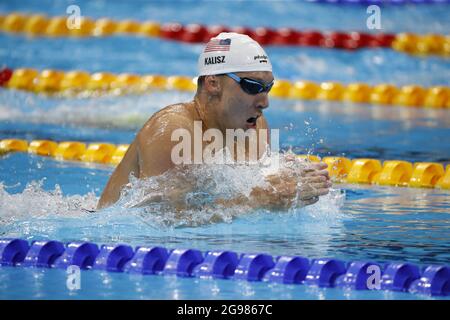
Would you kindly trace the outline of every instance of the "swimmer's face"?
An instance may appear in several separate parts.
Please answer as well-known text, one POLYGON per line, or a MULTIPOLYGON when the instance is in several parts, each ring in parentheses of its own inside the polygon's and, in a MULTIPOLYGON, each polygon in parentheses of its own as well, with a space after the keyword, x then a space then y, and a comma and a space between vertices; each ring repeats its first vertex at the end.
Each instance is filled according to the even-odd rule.
MULTIPOLYGON (((247 93, 243 90, 238 82, 227 76, 223 75, 220 79, 221 90, 220 101, 217 106, 216 116, 222 130, 227 129, 249 129, 259 127, 262 120, 260 117, 264 111, 269 105, 268 93, 264 92, 253 95, 247 93)), ((234 72, 239 78, 247 78, 267 84, 271 83, 274 79, 272 72, 264 71, 256 72, 234 72)))

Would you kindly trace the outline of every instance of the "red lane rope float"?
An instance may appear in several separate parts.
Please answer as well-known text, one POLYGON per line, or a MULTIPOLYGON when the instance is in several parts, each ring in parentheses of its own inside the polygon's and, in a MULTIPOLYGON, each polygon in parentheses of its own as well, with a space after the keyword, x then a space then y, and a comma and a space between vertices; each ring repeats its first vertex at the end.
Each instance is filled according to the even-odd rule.
POLYGON ((223 26, 205 26, 197 24, 192 24, 184 26, 177 23, 169 23, 161 26, 161 37, 167 39, 177 41, 192 43, 202 43, 206 42, 212 37, 222 32, 234 32, 246 34, 262 45, 276 45, 281 46, 285 45, 308 46, 318 46, 328 48, 335 48, 351 50, 359 49, 365 47, 391 47, 392 43, 397 36, 394 34, 373 34, 358 32, 323 32, 312 30, 301 31, 290 28, 282 28, 276 29, 261 27, 253 29, 245 27, 235 27, 231 28, 223 26))
POLYGON ((0 70, 0 86, 3 86, 7 84, 11 77, 14 71, 8 68, 5 68, 0 70))
POLYGON ((436 54, 437 55, 450 56, 450 35, 428 34, 423 35, 408 33, 391 34, 387 33, 341 32, 334 31, 324 32, 313 30, 298 30, 291 28, 280 28, 276 29, 264 27, 250 28, 242 26, 232 27, 217 25, 206 26, 199 24, 192 24, 184 25, 177 23, 168 23, 162 24, 152 21, 141 22, 132 20, 123 20, 117 21, 106 18, 95 20, 83 16, 78 29, 68 30, 66 23, 67 17, 48 17, 37 14, 27 15, 20 13, 11 13, 4 15, 0 15, 0 31, 12 33, 24 33, 29 36, 64 37, 86 37, 93 36, 98 37, 122 34, 152 37, 159 37, 170 40, 191 43, 204 43, 221 32, 236 32, 248 35, 263 45, 288 46, 316 46, 326 48, 353 50, 368 48, 384 47, 411 54, 422 55, 436 54))

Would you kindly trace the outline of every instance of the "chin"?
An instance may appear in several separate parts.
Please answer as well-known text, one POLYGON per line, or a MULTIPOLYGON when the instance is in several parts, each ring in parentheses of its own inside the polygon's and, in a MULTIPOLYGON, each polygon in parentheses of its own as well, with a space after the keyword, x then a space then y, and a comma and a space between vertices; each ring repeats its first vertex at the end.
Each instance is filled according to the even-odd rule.
POLYGON ((244 124, 240 124, 242 125, 236 125, 231 128, 232 130, 236 130, 241 129, 245 131, 246 129, 246 125, 244 124))

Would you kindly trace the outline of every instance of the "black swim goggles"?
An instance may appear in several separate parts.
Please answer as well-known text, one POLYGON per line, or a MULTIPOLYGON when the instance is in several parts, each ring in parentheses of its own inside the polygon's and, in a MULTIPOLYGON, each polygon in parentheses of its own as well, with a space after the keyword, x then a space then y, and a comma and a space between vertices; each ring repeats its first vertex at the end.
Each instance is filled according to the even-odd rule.
POLYGON ((239 83, 242 90, 248 94, 253 95, 260 94, 258 93, 266 92, 268 93, 271 89, 274 83, 274 80, 268 84, 263 83, 259 81, 247 78, 241 78, 235 74, 233 73, 227 73, 224 75, 226 75, 234 80, 239 83))

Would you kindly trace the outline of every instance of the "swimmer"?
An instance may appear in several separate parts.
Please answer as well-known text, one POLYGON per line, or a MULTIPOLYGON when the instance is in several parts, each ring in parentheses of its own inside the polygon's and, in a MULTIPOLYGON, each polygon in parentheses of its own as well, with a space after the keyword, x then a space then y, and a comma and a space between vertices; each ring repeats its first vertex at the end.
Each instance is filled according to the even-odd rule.
MULTIPOLYGON (((268 94, 274 82, 271 62, 262 47, 255 41, 246 35, 234 33, 222 33, 209 41, 198 59, 199 76, 197 82, 197 91, 192 101, 168 106, 157 112, 149 119, 138 133, 125 155, 111 176, 100 198, 97 209, 108 207, 118 201, 122 187, 129 183, 130 173, 140 179, 156 176, 178 167, 172 160, 172 150, 180 141, 172 141, 172 133, 177 129, 185 129, 194 136, 194 122, 201 121, 202 132, 211 129, 218 129, 225 138, 227 129, 257 129, 268 129, 268 124, 262 112, 269 106, 268 94)), ((310 163, 294 175, 284 171, 267 175, 266 180, 269 186, 255 187, 247 198, 237 194, 236 200, 226 200, 231 204, 248 204, 253 207, 278 208, 288 208, 298 201, 303 206, 312 204, 318 201, 319 197, 328 193, 331 184, 325 163, 310 163)), ((172 195, 167 195, 168 199, 175 199, 186 193, 188 188, 180 185, 179 190, 172 195)), ((259 148, 258 157, 263 157, 265 148, 259 148)), ((268 138, 262 143, 267 145, 270 143, 268 138)))

